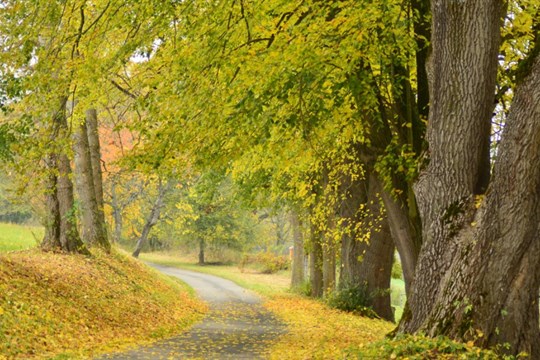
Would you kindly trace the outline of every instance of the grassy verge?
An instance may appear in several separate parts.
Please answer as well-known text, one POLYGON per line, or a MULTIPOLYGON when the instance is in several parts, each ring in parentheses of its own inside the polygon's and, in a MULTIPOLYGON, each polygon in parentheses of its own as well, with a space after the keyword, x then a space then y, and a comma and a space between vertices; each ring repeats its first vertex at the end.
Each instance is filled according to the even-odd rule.
POLYGON ((245 288, 252 290, 264 296, 270 296, 286 292, 289 288, 290 284, 290 271, 283 271, 273 274, 262 274, 248 268, 241 270, 235 265, 206 265, 202 266, 195 264, 193 258, 179 256, 179 255, 163 253, 145 253, 140 256, 141 260, 153 262, 158 264, 171 266, 219 276, 230 280, 245 288))
POLYGON ((133 344, 164 337, 183 330, 202 317, 207 308, 192 296, 188 287, 161 275, 141 264, 117 253, 108 255, 95 251, 93 257, 44 253, 34 250, 0 254, 0 359, 22 358, 26 359, 41 358, 78 358, 121 349, 133 344))
POLYGON ((38 226, 32 226, 12 224, 4 223, 0 223, 0 252, 16 251, 23 250, 35 247, 42 239, 44 234, 43 228, 38 226))
POLYGON ((271 349, 270 358, 275 359, 335 359, 342 358, 346 349, 379 340, 383 339, 386 334, 393 329, 394 325, 385 321, 361 317, 330 308, 322 302, 288 292, 290 281, 290 273, 284 272, 273 274, 258 274, 248 270, 241 271, 235 266, 200 266, 193 264, 193 259, 187 258, 179 258, 173 255, 152 253, 141 255, 144 260, 166 265, 217 275, 233 281, 244 287, 255 291, 266 298, 265 306, 279 317, 288 325, 288 333, 280 338, 271 349))

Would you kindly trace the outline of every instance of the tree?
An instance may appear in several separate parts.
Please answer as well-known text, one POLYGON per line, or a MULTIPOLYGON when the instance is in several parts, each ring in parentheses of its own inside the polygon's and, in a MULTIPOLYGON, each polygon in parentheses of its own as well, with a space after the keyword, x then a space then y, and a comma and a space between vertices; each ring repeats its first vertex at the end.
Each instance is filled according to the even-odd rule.
POLYGON ((165 197, 171 189, 174 183, 171 181, 164 183, 160 177, 158 180, 157 194, 151 208, 140 235, 137 241, 135 249, 131 256, 138 258, 139 255, 144 246, 147 242, 151 229, 158 223, 164 204, 165 197))
MULTIPOLYGON (((46 224, 46 230, 45 237, 42 242, 41 248, 48 251, 60 250, 72 253, 89 253, 81 240, 77 229, 75 211, 73 192, 73 185, 71 179, 71 168, 69 159, 65 153, 54 149, 47 157, 48 176, 47 183, 48 192, 47 195, 47 205, 49 212, 46 224)), ((62 98, 59 109, 53 114, 53 122, 52 139, 66 139, 67 125, 65 116, 66 106, 66 98, 62 98)))
POLYGON ((218 171, 210 170, 196 176, 193 182, 183 190, 183 195, 175 205, 178 210, 176 222, 184 242, 193 244, 197 247, 199 264, 203 265, 206 261, 208 249, 218 250, 227 248, 241 250, 253 239, 252 232, 255 225, 252 212, 245 208, 241 201, 235 197, 234 186, 228 177, 218 171))
MULTIPOLYGON (((110 244, 107 237, 106 228, 103 210, 101 180, 101 171, 94 167, 91 154, 91 149, 89 145, 89 133, 87 125, 95 115, 95 110, 87 110, 85 119, 74 133, 75 170, 77 187, 81 205, 83 238, 88 244, 102 247, 103 249, 110 250, 110 244), (101 197, 101 206, 98 202, 98 197, 101 197), (98 187, 101 192, 96 191, 98 187)), ((98 166, 100 166, 98 158, 98 166)))
POLYGON ((517 87, 499 147, 494 170, 490 180, 489 155, 490 119, 493 111, 501 28, 504 9, 501 1, 477 1, 458 3, 450 1, 433 1, 431 8, 433 19, 432 57, 430 67, 431 112, 428 125, 429 165, 422 173, 415 187, 423 226, 423 242, 409 303, 410 311, 400 325, 400 330, 406 332, 423 331, 432 336, 441 334, 462 340, 473 340, 484 347, 507 343, 507 352, 514 354, 525 351, 535 358, 540 357, 538 317, 538 292, 540 284, 540 266, 537 260, 540 253, 540 170, 538 166, 540 159, 540 63, 537 39, 532 42, 523 77, 517 87))
POLYGON ((394 250, 395 246, 391 236, 388 222, 380 196, 383 190, 375 179, 376 175, 372 172, 365 174, 365 179, 351 178, 344 180, 342 185, 344 197, 340 206, 340 214, 345 223, 346 230, 341 239, 341 257, 340 288, 344 290, 351 286, 364 286, 370 300, 366 305, 371 307, 381 318, 394 321, 394 315, 390 303, 390 284, 394 250))
POLYGON ((293 254, 292 265, 291 288, 293 289, 297 288, 303 284, 306 278, 305 269, 304 232, 302 228, 303 226, 302 222, 296 211, 292 210, 289 215, 293 234, 293 254))

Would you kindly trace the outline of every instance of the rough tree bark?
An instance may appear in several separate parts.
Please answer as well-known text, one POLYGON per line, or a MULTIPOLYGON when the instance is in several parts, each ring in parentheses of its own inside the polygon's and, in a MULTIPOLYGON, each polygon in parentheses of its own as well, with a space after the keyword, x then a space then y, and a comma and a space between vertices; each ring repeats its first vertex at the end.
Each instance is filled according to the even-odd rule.
MULTIPOLYGON (((42 244, 42 248, 46 250, 53 250, 58 249, 65 252, 90 254, 81 240, 77 229, 74 209, 73 186, 71 179, 71 168, 69 159, 67 155, 59 149, 54 149, 48 157, 47 161, 51 171, 47 184, 49 193, 47 195, 47 204, 51 213, 47 223, 46 235, 42 244)), ((67 139, 67 125, 65 112, 67 99, 63 98, 60 102, 60 109, 53 115, 52 124, 52 136, 55 141, 67 139)))
POLYGON ((429 68, 431 103, 427 137, 429 144, 430 163, 420 177, 415 187, 415 191, 422 220, 423 243, 416 270, 416 277, 409 299, 412 316, 403 320, 402 329, 413 332, 420 328, 432 309, 434 297, 438 295, 440 281, 449 268, 456 249, 456 230, 472 220, 470 214, 457 211, 478 194, 484 173, 484 142, 490 135, 490 120, 493 109, 499 39, 502 11, 502 4, 499 0, 460 2, 445 0, 432 1, 433 28, 432 33, 432 54, 429 68))
POLYGON ((296 288, 300 286, 304 283, 305 279, 304 269, 305 265, 304 243, 303 239, 302 224, 297 213, 294 210, 290 212, 290 221, 293 233, 293 245, 294 243, 293 252, 292 267, 291 288, 296 288))
POLYGON ((99 142, 98 124, 97 113, 96 109, 90 109, 86 111, 86 120, 88 143, 92 169, 93 181, 95 191, 95 195, 98 208, 103 213, 104 202, 103 197, 103 186, 101 162, 100 141, 99 142))
POLYGON ((132 255, 133 257, 138 258, 139 255, 143 247, 146 243, 148 239, 148 236, 151 230, 158 222, 160 217, 161 211, 164 205, 164 200, 165 196, 168 191, 170 186, 172 183, 163 184, 160 178, 158 188, 158 193, 153 205, 147 221, 146 221, 140 236, 137 242, 136 247, 132 255))
POLYGON ((503 5, 501 1, 479 1, 468 2, 438 1, 432 2, 433 24, 433 56, 430 82, 432 101, 428 137, 431 155, 430 163, 416 187, 424 228, 424 242, 410 300, 411 315, 400 324, 400 330, 407 332, 424 331, 432 336, 441 334, 462 340, 475 340, 481 347, 507 343, 509 353, 528 352, 534 358, 540 358, 540 336, 538 324, 538 292, 540 285, 540 161, 540 58, 533 61, 529 74, 517 88, 499 148, 499 153, 493 176, 484 198, 480 196, 487 183, 485 152, 494 95, 498 44, 503 5))
MULTIPOLYGON (((93 172, 88 139, 86 121, 78 127, 73 136, 74 141, 76 184, 80 200, 82 216, 82 226, 83 238, 87 244, 96 245, 108 251, 110 250, 110 244, 107 238, 104 221, 103 210, 98 207, 94 183, 95 177, 93 172)), ((87 111, 87 121, 89 117, 89 113, 87 111)))
POLYGON ((465 202, 457 211, 461 213, 455 216, 471 219, 457 230, 454 259, 440 285, 438 296, 434 298, 432 310, 419 328, 431 335, 443 334, 460 339, 472 339, 482 346, 490 346, 504 343, 509 345, 508 353, 516 354, 522 351, 529 353, 534 360, 540 358, 540 341, 538 303, 538 292, 540 285, 540 186, 540 106, 540 58, 536 58, 530 74, 517 89, 499 148, 499 155, 492 181, 479 210, 465 202))

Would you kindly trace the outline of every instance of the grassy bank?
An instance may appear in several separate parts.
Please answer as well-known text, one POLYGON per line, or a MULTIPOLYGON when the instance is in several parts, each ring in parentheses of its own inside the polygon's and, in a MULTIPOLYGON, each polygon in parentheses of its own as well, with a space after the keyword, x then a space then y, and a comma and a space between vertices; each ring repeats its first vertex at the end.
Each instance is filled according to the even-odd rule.
POLYGON ((124 348, 129 345, 167 336, 185 329, 202 317, 207 308, 194 298, 186 286, 167 277, 162 276, 138 262, 118 253, 108 255, 95 251, 93 257, 42 253, 37 250, 30 250, 0 255, 0 359, 22 358, 26 359, 39 358, 77 358, 124 348))

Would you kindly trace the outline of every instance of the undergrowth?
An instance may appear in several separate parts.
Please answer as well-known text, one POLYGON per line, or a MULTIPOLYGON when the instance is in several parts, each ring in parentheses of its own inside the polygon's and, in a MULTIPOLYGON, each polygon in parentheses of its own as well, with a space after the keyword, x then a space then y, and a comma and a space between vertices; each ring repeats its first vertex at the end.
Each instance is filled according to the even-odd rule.
POLYGON ((372 318, 378 317, 377 315, 370 306, 372 299, 372 297, 366 284, 350 284, 348 283, 328 294, 325 299, 329 306, 337 309, 372 318))
POLYGON ((244 254, 240 263, 239 264, 239 269, 242 271, 249 266, 256 269, 260 272, 264 274, 272 274, 276 273, 281 270, 288 270, 290 266, 290 260, 286 256, 280 255, 276 255, 270 252, 262 252, 254 254, 244 254))
POLYGON ((500 355, 493 350, 482 349, 474 346, 473 342, 463 343, 457 342, 441 336, 435 338, 431 338, 420 335, 398 335, 392 339, 386 339, 357 347, 352 347, 346 351, 343 357, 349 359, 393 359, 416 360, 503 360, 526 359, 525 354, 517 357, 500 355))

